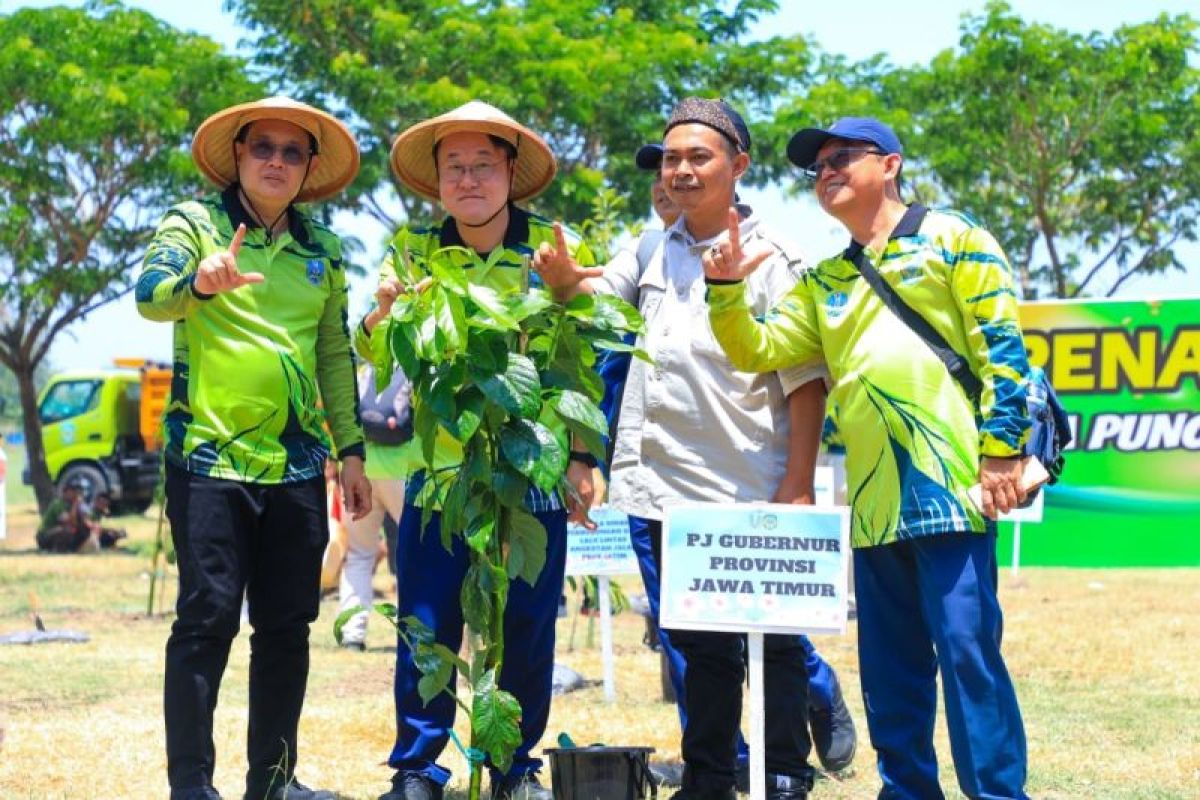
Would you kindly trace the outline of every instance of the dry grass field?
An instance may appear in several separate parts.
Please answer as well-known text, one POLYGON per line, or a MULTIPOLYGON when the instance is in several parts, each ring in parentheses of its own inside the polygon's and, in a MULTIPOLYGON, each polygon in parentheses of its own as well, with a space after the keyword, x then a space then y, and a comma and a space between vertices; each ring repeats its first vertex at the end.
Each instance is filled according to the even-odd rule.
MULTIPOLYGON (((1026 568, 1016 582, 1005 574, 1001 593, 1006 606, 1006 652, 1017 681, 1028 731, 1031 770, 1029 789, 1034 798, 1200 798, 1200 570, 1131 570, 1081 571, 1026 568)), ((123 520, 132 533, 126 550, 90 556, 47 556, 33 551, 34 513, 29 505, 10 509, 9 538, 0 542, 0 634, 31 629, 31 596, 49 628, 86 631, 90 643, 0 647, 0 798, 45 800, 74 798, 166 798, 161 714, 162 652, 171 618, 146 616, 149 558, 138 551, 152 540, 155 517, 123 520)), ((337 603, 327 598, 312 636, 312 669, 301 733, 300 777, 307 783, 336 790, 343 798, 373 798, 386 788, 391 771, 382 764, 393 738, 391 637, 380 619, 373 624, 366 654, 338 650, 330 633, 337 603)), ((617 702, 607 705, 598 685, 555 700, 546 743, 563 730, 579 742, 654 746, 660 758, 678 759, 678 722, 673 707, 661 702, 658 657, 642 645, 643 620, 629 612, 615 618, 618 661, 617 702)), ((235 642, 217 716, 217 786, 227 798, 240 798, 244 765, 247 641, 244 631, 235 642)), ((863 719, 852 628, 846 637, 818 637, 818 647, 839 672, 861 736, 858 758, 848 773, 818 782, 813 798, 871 798, 878 787, 863 719)), ((561 620, 558 660, 594 680, 601 677, 599 649, 586 647, 586 618, 561 620)), ((944 731, 939 729, 938 745, 947 797, 958 797, 944 731)), ((465 761, 454 752, 445 759, 455 772, 451 797, 465 798, 465 761)), ((387 593, 390 580, 380 572, 376 588, 387 593)), ((171 575, 165 596, 170 609, 175 586, 171 575)), ((629 592, 641 590, 633 579, 624 583, 629 592)))

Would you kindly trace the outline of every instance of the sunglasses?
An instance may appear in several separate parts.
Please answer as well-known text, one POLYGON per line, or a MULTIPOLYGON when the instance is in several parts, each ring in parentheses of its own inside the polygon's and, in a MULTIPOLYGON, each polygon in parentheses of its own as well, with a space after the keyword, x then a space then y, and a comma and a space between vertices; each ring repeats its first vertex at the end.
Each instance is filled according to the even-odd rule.
POLYGON ((815 161, 809 166, 801 170, 803 176, 811 181, 815 181, 819 178, 826 168, 836 171, 843 170, 859 157, 866 154, 877 155, 888 155, 884 152, 876 148, 855 147, 836 150, 824 158, 815 161))
POLYGON ((267 139, 259 139, 248 143, 248 151, 252 158, 261 161, 269 161, 278 153, 284 164, 291 166, 298 166, 304 164, 311 156, 313 152, 304 150, 293 144, 277 145, 267 139))

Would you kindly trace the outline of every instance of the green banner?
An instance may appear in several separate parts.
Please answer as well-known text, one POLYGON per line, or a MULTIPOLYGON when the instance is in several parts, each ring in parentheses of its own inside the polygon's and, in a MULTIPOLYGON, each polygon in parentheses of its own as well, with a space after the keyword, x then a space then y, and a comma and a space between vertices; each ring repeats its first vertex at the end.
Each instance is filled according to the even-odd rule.
MULTIPOLYGON (((1024 304, 1021 316, 1031 363, 1044 367, 1070 416, 1075 437, 1060 483, 1047 490, 1043 523, 1022 525, 1021 565, 1070 566, 1200 566, 1200 298, 1156 301, 1066 301, 1024 304)), ((1012 525, 1001 525, 1000 559, 1010 558, 1012 525)))

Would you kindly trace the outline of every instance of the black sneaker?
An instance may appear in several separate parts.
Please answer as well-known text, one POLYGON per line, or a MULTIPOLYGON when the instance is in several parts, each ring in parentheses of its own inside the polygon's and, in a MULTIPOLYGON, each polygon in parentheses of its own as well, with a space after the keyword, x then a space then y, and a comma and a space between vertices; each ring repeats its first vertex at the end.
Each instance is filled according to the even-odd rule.
MULTIPOLYGON (((265 796, 265 800, 336 800, 336 794, 323 790, 315 790, 305 786, 293 777, 289 783, 271 788, 265 796)), ((258 798, 247 795, 246 800, 258 800, 258 798)))
POLYGON ((806 800, 813 785, 812 776, 797 777, 775 774, 767 774, 766 779, 766 800, 806 800))
POLYGON ((442 800, 444 791, 443 786, 424 774, 410 771, 397 771, 392 779, 392 789, 378 798, 378 800, 442 800))
MULTIPOLYGON (((812 777, 803 778, 767 773, 766 778, 766 797, 770 800, 804 800, 812 789, 812 777)), ((735 773, 736 787, 738 792, 742 794, 750 794, 749 764, 738 764, 735 773)))
POLYGON ((846 705, 839 685, 835 677, 833 685, 832 703, 830 708, 820 710, 809 707, 809 721, 814 748, 822 766, 829 772, 836 772, 846 769, 852 763, 856 750, 857 737, 854 722, 846 705))
POLYGON ((492 781, 491 794, 492 800, 553 800, 553 792, 541 785, 536 773, 529 773, 522 775, 508 776, 499 781, 492 781))

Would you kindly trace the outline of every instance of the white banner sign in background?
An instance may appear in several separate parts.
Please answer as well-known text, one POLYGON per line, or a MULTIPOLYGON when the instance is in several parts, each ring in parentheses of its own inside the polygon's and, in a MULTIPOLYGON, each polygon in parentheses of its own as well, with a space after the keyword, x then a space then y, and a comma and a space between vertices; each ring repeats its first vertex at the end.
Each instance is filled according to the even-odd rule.
POLYGON ((683 504, 665 509, 661 622, 663 628, 775 633, 844 633, 848 607, 849 511, 844 507, 822 508, 811 506, 768 504, 683 504))

